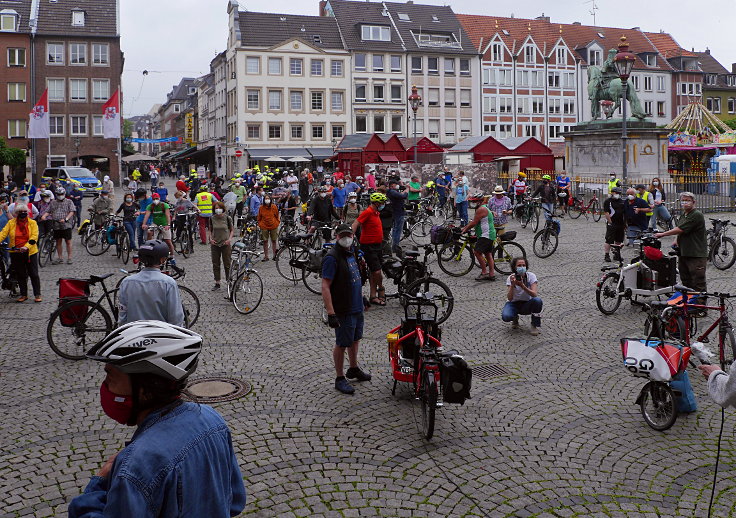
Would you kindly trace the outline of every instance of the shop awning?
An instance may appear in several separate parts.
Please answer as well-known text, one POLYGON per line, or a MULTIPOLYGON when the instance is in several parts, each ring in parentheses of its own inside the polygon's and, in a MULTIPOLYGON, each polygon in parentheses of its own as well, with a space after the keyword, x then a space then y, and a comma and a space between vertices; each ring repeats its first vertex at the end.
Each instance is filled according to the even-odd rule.
POLYGON ((316 147, 314 148, 307 148, 307 150, 311 156, 313 160, 323 160, 331 157, 335 154, 331 147, 316 147))
POLYGON ((384 162, 399 162, 398 158, 392 153, 379 153, 379 158, 384 162))
POLYGON ((176 160, 185 158, 191 154, 192 153, 197 151, 197 147, 193 146, 172 155, 167 159, 172 159, 176 160))
POLYGON ((186 156, 188 157, 185 158, 196 159, 201 158, 208 154, 214 153, 214 146, 209 146, 204 148, 203 148, 196 151, 186 156))

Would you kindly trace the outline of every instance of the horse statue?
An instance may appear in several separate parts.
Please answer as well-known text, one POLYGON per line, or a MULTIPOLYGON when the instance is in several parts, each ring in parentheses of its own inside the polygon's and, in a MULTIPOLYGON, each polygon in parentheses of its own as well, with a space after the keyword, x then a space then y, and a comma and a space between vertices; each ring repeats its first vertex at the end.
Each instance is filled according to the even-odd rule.
MULTIPOLYGON (((621 105, 622 91, 622 84, 614 65, 614 58, 617 53, 616 49, 611 49, 605 62, 600 67, 592 66, 587 68, 588 80, 588 92, 591 103, 592 120, 597 120, 601 115, 600 101, 605 100, 613 101, 615 105, 606 118, 610 118, 621 105)), ((632 116, 643 121, 647 117, 642 108, 638 96, 632 84, 627 81, 627 99, 630 104, 632 116)))

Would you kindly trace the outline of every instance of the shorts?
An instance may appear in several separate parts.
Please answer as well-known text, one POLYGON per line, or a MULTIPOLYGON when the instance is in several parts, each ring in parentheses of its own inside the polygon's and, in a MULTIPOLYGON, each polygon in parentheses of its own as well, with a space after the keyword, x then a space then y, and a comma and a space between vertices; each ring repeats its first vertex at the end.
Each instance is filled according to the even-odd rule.
POLYGON ((171 240, 172 236, 171 229, 166 229, 160 228, 154 231, 153 232, 153 239, 167 240, 171 240))
POLYGON ((351 347, 353 343, 360 340, 363 336, 364 318, 363 313, 356 313, 346 315, 338 316, 340 326, 335 329, 336 345, 340 347, 351 347))
POLYGON ((606 226, 605 242, 606 244, 623 243, 625 236, 625 227, 621 226, 615 226, 610 224, 606 226))
POLYGON ((261 233, 263 241, 268 241, 270 238, 273 242, 278 240, 278 229, 273 229, 269 230, 265 229, 261 229, 261 233))
POLYGON ((382 266, 382 244, 361 244, 360 247, 363 252, 366 263, 370 272, 380 271, 382 266))
POLYGON ((479 237, 477 240, 474 248, 476 252, 483 254, 490 253, 493 248, 493 241, 488 238, 484 237, 479 237))
POLYGON ((70 228, 68 229, 54 229, 53 232, 53 236, 55 240, 63 239, 64 240, 68 241, 72 239, 72 229, 70 228))

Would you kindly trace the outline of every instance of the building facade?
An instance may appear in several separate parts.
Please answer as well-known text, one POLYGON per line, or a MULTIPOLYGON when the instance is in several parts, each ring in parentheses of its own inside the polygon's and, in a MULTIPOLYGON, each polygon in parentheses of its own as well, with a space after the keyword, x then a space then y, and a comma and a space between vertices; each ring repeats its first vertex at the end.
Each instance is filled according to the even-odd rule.
POLYGON ((703 72, 703 102, 708 110, 721 120, 726 121, 736 118, 736 63, 730 71, 726 68, 711 55, 710 51, 698 52, 699 64, 703 72))
POLYGON ((176 153, 185 149, 189 146, 185 142, 185 123, 186 119, 185 115, 190 109, 188 102, 188 98, 196 94, 197 89, 195 78, 182 78, 178 85, 174 85, 171 90, 167 95, 166 102, 162 104, 158 110, 158 116, 156 121, 158 125, 156 138, 168 138, 175 137, 180 140, 173 142, 161 143, 159 147, 160 152, 176 153))

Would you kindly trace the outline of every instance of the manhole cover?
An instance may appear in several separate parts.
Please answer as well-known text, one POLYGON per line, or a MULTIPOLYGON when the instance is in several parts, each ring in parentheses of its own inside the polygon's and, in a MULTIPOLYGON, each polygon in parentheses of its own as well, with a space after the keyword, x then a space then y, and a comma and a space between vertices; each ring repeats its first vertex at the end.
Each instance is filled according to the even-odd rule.
POLYGON ((472 366, 473 377, 482 380, 489 380, 494 377, 502 376, 510 374, 510 373, 507 369, 500 365, 494 364, 490 364, 486 365, 472 366))
POLYGON ((201 378, 190 381, 183 394, 185 398, 194 402, 203 403, 213 403, 233 400, 241 397, 250 392, 251 387, 247 382, 235 379, 220 377, 212 377, 210 378, 201 378))

